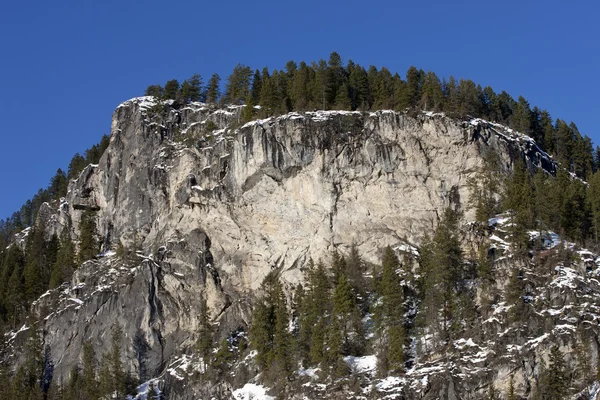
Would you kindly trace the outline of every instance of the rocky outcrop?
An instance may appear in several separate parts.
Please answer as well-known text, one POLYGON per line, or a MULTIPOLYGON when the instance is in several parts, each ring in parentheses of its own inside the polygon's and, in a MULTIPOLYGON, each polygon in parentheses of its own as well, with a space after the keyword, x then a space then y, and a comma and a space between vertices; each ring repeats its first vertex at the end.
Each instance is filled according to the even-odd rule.
POLYGON ((462 121, 431 113, 409 114, 383 110, 374 113, 331 111, 296 113, 240 124, 240 106, 221 109, 195 102, 183 108, 176 104, 156 104, 152 98, 135 98, 120 105, 113 115, 110 142, 98 165, 90 165, 69 186, 69 193, 60 206, 43 208, 48 233, 58 233, 67 226, 75 240, 79 235, 79 222, 84 211, 94 211, 105 255, 80 267, 71 283, 39 300, 34 307, 40 315, 50 308, 56 310, 45 319, 45 340, 51 347, 58 375, 65 377, 78 360, 83 340, 91 340, 99 355, 107 345, 112 324, 117 321, 125 328, 123 341, 131 370, 139 369, 140 355, 133 343, 144 343, 144 365, 149 377, 163 373, 175 358, 189 351, 195 343, 200 299, 205 296, 222 337, 250 322, 253 299, 264 277, 275 268, 289 288, 300 281, 307 258, 325 257, 335 248, 345 253, 353 242, 368 262, 379 262, 380 250, 387 245, 418 244, 423 235, 435 227, 441 211, 447 207, 464 208, 467 221, 472 216, 465 206, 469 196, 468 180, 483 165, 482 155, 492 151, 500 155, 504 168, 509 169, 515 156, 525 156, 531 166, 538 165, 552 171, 555 164, 528 138, 483 120, 462 121), (139 252, 137 261, 120 263, 111 252, 120 243, 139 252))

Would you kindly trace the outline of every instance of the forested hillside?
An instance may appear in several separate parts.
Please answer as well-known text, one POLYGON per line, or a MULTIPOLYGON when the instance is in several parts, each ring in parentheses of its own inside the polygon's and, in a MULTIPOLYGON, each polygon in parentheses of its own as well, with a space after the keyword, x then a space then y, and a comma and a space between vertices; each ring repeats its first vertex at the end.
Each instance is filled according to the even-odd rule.
POLYGON ((573 123, 552 119, 548 112, 468 80, 445 79, 411 66, 404 79, 384 68, 363 67, 332 53, 328 61, 288 63, 283 71, 235 66, 221 94, 220 77, 213 73, 206 86, 198 73, 181 83, 176 80, 146 88, 146 96, 123 102, 114 113, 112 134, 71 161, 67 174, 59 169, 48 186, 0 225, 0 326, 5 334, 1 355, 0 398, 22 399, 191 398, 243 398, 257 392, 264 398, 506 398, 557 399, 598 394, 600 298, 598 244, 600 225, 600 153, 573 123))

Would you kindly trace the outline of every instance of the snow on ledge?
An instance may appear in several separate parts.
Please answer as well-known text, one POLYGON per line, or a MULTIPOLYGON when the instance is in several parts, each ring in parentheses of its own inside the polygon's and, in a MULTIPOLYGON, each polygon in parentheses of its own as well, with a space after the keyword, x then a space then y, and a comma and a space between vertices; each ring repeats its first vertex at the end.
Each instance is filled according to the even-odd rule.
POLYGON ((235 400, 275 400, 275 397, 267 395, 267 390, 264 386, 248 383, 241 388, 234 390, 232 394, 235 400))

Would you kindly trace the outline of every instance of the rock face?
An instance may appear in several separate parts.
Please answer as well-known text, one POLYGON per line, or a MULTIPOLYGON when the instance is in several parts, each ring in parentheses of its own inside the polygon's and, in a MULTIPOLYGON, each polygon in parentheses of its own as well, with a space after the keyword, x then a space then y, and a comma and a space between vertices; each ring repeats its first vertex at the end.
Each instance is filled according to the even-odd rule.
MULTIPOLYGON (((79 222, 85 210, 94 211, 105 255, 82 265, 70 285, 39 300, 34 307, 39 312, 52 307, 56 311, 45 320, 45 343, 51 346, 57 375, 66 379, 71 368, 78 363, 83 340, 92 340, 99 355, 109 346, 111 324, 118 321, 124 328, 123 344, 130 368, 137 371, 142 361, 147 378, 164 374, 174 359, 191 350, 195 342, 201 296, 206 298, 221 337, 250 322, 253 299, 264 277, 275 268, 288 288, 302 280, 301 268, 309 258, 326 257, 335 247, 344 254, 354 242, 367 262, 379 262, 382 247, 417 243, 436 225, 438 217, 446 207, 465 208, 469 195, 468 181, 482 165, 485 153, 492 151, 500 155, 505 169, 511 169, 512 159, 525 155, 531 166, 538 165, 551 170, 555 165, 530 139, 485 121, 458 121, 439 114, 409 114, 386 111, 371 113, 332 111, 296 113, 240 124, 240 107, 218 109, 197 102, 183 107, 173 103, 158 105, 150 98, 135 98, 120 105, 113 115, 110 144, 98 165, 89 165, 69 187, 68 195, 59 207, 45 206, 43 214, 49 235, 69 226, 74 240, 79 236, 79 222), (140 252, 138 260, 123 264, 111 255, 118 243, 140 252)), ((191 395, 171 385, 173 399, 191 395)), ((457 391, 448 381, 438 390, 457 391)), ((464 219, 473 219, 468 209, 464 219)))

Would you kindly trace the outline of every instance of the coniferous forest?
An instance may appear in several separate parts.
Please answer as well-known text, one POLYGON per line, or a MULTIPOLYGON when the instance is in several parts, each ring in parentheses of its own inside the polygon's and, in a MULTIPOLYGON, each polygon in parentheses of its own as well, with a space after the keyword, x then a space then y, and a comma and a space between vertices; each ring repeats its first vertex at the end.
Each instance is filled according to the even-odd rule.
MULTIPOLYGON (((466 79, 440 78, 433 72, 410 67, 404 77, 385 68, 365 67, 349 61, 345 64, 335 51, 328 59, 310 63, 289 61, 282 70, 256 69, 237 64, 222 88, 220 75, 214 73, 205 84, 201 75, 195 74, 181 83, 175 79, 147 87, 145 95, 181 103, 202 102, 218 105, 245 105, 242 111, 243 121, 317 109, 371 111, 387 109, 410 113, 425 111, 439 112, 458 119, 479 118, 505 125, 534 139, 559 165, 554 176, 540 169, 533 170, 517 159, 509 176, 503 173, 498 160, 490 153, 480 171, 469 182, 472 194, 468 206, 476 211, 475 229, 485 232, 489 219, 502 212, 511 216, 512 224, 508 227, 511 249, 517 259, 504 301, 513 305, 511 318, 520 319, 528 312, 521 264, 530 259, 532 247, 529 231, 554 231, 573 242, 596 250, 600 249, 600 149, 571 122, 552 118, 549 112, 532 106, 521 96, 516 98, 466 79)), ((408 253, 400 258, 391 247, 383 248, 380 265, 366 264, 354 245, 348 254, 332 253, 329 260, 314 260, 304 267, 305 279, 288 299, 276 272, 267 276, 261 287, 247 334, 216 343, 214 328, 203 306, 196 352, 203 359, 205 379, 219 380, 232 364, 254 350, 262 381, 284 394, 298 363, 305 369, 320 367, 322 372, 334 378, 350 374, 344 358, 376 353, 378 375, 401 374, 412 362, 409 337, 432 334, 431 351, 439 351, 466 332, 476 335, 478 314, 492 312, 475 308, 473 287, 467 284, 476 280, 489 287, 490 305, 501 295, 494 293, 493 254, 485 249, 478 254, 465 254, 459 241, 461 211, 448 208, 435 229, 422 241, 417 257, 408 253)), ((76 177, 89 164, 96 164, 110 143, 106 134, 97 145, 73 157, 66 173, 59 169, 46 189, 42 189, 10 217, 0 222, 0 330, 17 330, 27 318, 32 302, 49 289, 57 288, 70 279, 80 264, 95 257, 100 247, 92 211, 86 211, 82 219, 80 241, 74 244, 68 230, 59 236, 44 237, 44 227, 34 221, 43 202, 57 202, 66 195, 68 182, 76 177), (24 229, 28 229, 21 246, 13 242, 24 229)), ((118 399, 135 390, 141 371, 126 371, 121 363, 121 327, 114 325, 112 347, 104 354, 95 354, 91 345, 85 346, 81 365, 62 386, 52 383, 52 363, 42 345, 38 330, 32 327, 25 348, 26 362, 11 376, 0 368, 0 399, 101 399, 115 392, 118 399)), ((573 382, 566 372, 559 348, 555 348, 537 391, 539 398, 561 398, 573 382)), ((594 367, 587 366, 582 373, 587 383, 594 367)), ((566 248, 559 257, 573 257, 566 248)), ((149 398, 160 398, 155 390, 149 398)), ((126 257, 122 248, 118 257, 126 257)))

